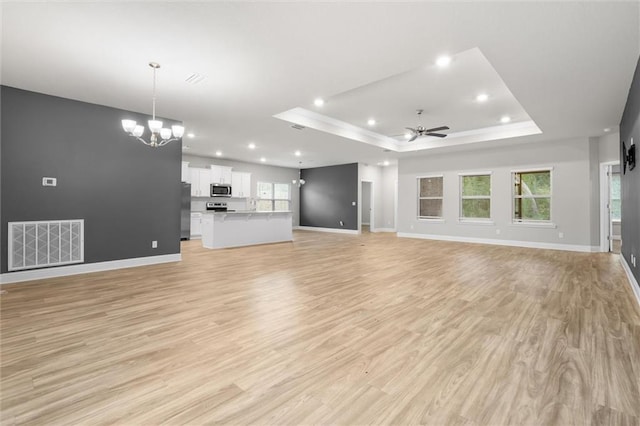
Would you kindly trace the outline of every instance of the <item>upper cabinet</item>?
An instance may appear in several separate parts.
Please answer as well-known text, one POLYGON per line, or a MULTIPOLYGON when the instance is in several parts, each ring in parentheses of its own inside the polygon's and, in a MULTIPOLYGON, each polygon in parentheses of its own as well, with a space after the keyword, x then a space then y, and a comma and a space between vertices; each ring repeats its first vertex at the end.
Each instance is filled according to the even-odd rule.
POLYGON ((232 168, 223 166, 212 165, 210 170, 211 174, 211 183, 232 184, 232 168))
POLYGON ((251 173, 241 172, 232 172, 232 178, 231 182, 232 188, 232 197, 241 198, 246 198, 251 196, 251 173))
POLYGON ((189 162, 182 161, 181 174, 181 181, 184 182, 191 183, 191 179, 189 167, 189 162))
POLYGON ((190 172, 191 194, 192 197, 210 197, 211 174, 210 169, 200 168, 189 168, 190 172))

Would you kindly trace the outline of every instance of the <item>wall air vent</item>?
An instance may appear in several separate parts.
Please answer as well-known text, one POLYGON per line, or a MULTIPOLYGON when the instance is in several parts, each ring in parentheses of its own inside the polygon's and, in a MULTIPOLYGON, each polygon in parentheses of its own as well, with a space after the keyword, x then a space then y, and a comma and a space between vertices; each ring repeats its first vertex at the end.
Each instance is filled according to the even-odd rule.
POLYGON ((305 126, 303 126, 298 124, 294 124, 290 126, 292 128, 297 130, 301 130, 305 129, 305 126))
POLYGON ((8 222, 8 270, 13 271, 84 262, 84 220, 64 220, 46 221, 8 222))
POLYGON ((188 76, 185 80, 187 83, 195 85, 201 82, 205 79, 205 76, 202 75, 197 73, 192 73, 192 74, 188 76))

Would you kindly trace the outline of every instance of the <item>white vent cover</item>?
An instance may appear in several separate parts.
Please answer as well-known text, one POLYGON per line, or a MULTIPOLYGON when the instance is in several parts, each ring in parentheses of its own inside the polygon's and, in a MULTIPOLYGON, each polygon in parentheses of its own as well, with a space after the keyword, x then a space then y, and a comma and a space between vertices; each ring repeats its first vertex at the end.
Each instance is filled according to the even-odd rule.
POLYGON ((12 271, 84 262, 84 220, 41 221, 19 222, 8 222, 8 270, 12 271))

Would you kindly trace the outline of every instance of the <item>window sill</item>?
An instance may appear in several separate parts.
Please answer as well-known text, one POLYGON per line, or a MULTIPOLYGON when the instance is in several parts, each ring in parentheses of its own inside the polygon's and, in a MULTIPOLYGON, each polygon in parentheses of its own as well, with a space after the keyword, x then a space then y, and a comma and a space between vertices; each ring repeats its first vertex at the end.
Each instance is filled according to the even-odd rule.
POLYGON ((492 220, 471 219, 469 219, 459 218, 458 221, 459 224, 478 225, 494 226, 495 222, 492 220))
POLYGON ((519 227, 540 228, 545 228, 554 229, 558 227, 555 223, 547 222, 540 223, 532 222, 512 222, 509 226, 519 227))
POLYGON ((445 221, 444 219, 434 218, 424 218, 418 217, 418 221, 423 222, 433 223, 437 223, 441 224, 445 223, 445 221))

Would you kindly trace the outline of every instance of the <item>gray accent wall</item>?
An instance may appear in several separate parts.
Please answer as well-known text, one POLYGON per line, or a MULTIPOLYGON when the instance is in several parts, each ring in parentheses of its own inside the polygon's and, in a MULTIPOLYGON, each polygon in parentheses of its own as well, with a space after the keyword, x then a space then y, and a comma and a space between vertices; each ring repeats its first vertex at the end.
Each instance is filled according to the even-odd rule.
POLYGON ((301 169, 301 176, 307 182, 300 189, 300 226, 328 228, 351 230, 358 230, 358 193, 359 189, 358 174, 358 163, 306 169, 301 169), (341 220, 344 226, 339 225, 341 220))
MULTIPOLYGON (((3 233, 1 244, 1 273, 7 272, 7 250, 6 231, 9 221, 85 219, 85 263, 91 263, 180 253, 181 140, 160 148, 153 148, 143 145, 124 133, 121 126, 121 119, 130 118, 145 124, 149 116, 108 107, 2 86, 1 91, 1 226, 3 233), (57 177, 57 187, 42 187, 42 177, 57 177), (151 241, 158 240, 158 248, 152 250, 151 241)), ((168 126, 180 122, 163 119, 168 126)))
MULTIPOLYGON (((620 146, 625 142, 628 149, 632 138, 636 147, 636 166, 632 172, 627 169, 626 173, 621 175, 622 207, 621 233, 622 237, 622 253, 636 280, 640 283, 640 261, 636 260, 635 268, 631 261, 631 256, 640 257, 640 58, 635 72, 622 118, 620 124, 620 146)), ((623 161, 621 157, 621 166, 623 161)))

